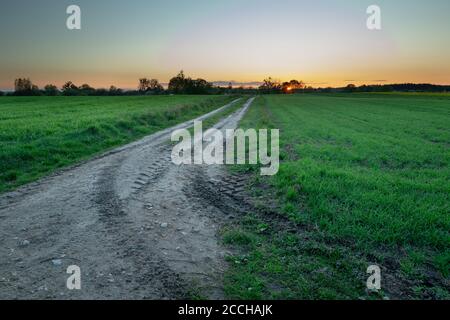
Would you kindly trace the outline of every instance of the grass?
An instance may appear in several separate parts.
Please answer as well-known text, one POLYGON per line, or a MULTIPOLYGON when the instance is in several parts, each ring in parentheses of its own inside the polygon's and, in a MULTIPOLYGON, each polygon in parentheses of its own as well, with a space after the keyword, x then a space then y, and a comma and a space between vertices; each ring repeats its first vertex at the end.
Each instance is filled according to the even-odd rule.
POLYGON ((56 169, 72 164, 105 150, 130 142, 146 135, 206 113, 231 101, 234 97, 226 96, 149 96, 145 97, 0 97, 0 192, 10 190, 48 174, 56 169))
POLYGON ((224 228, 224 242, 237 250, 236 256, 230 257, 231 267, 225 278, 226 292, 230 298, 251 299, 376 299, 386 297, 401 299, 449 299, 450 233, 450 95, 339 94, 339 95, 260 96, 241 124, 244 128, 281 128, 282 160, 279 173, 271 178, 260 178, 258 169, 252 167, 254 196, 265 198, 257 212, 250 212, 237 224, 224 228), (382 269, 382 291, 377 294, 369 294, 365 289, 367 266, 377 263, 382 269))

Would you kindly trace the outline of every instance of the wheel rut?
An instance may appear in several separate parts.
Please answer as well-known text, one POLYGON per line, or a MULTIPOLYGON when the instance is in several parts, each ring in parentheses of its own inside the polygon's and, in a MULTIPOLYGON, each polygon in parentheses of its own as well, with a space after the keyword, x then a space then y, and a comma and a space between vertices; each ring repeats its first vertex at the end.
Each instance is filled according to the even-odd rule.
MULTIPOLYGON (((228 253, 221 245, 218 232, 224 221, 240 213, 240 203, 245 181, 238 176, 229 175, 222 166, 175 166, 171 160, 171 147, 168 141, 173 130, 190 127, 190 121, 118 149, 8 194, 0 196, 0 239, 4 245, 0 249, 0 298, 37 299, 172 299, 189 298, 195 292, 207 298, 222 299, 223 295, 221 283, 223 273, 226 268, 225 257, 228 253), (64 269, 73 264, 79 265, 82 272, 82 290, 68 291, 65 287, 67 276, 64 269)), ((253 100, 249 99, 241 109, 217 123, 215 127, 221 129, 235 128, 253 100)), ((197 120, 203 120, 240 101, 235 102, 197 120)))

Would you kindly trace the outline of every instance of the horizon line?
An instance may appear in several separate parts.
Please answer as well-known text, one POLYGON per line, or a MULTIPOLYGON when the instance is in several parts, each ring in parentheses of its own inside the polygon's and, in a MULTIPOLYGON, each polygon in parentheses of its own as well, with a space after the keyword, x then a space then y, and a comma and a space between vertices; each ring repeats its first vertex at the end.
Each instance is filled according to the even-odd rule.
MULTIPOLYGON (((361 80, 343 80, 343 82, 356 82, 365 82, 357 86, 384 86, 395 85, 408 84, 421 85, 446 86, 450 86, 450 84, 440 84, 429 82, 396 82, 388 83, 388 80, 371 80, 367 81, 361 80), (371 82, 380 82, 378 83, 367 84, 371 82)), ((231 83, 233 88, 237 88, 242 87, 247 88, 257 88, 265 82, 259 81, 250 81, 246 82, 234 81, 211 81, 210 83, 217 87, 223 87, 227 86, 231 83)), ((346 86, 316 86, 318 85, 323 85, 330 84, 327 82, 304 82, 305 85, 310 85, 313 89, 326 88, 336 89, 346 87, 346 86), (311 85, 316 85, 315 87, 311 85)), ((108 89, 112 86, 122 90, 129 91, 137 91, 137 86, 132 88, 130 87, 119 87, 113 84, 104 87, 104 86, 91 87, 96 90, 103 89, 108 89)), ((13 87, 8 88, 0 88, 0 91, 5 92, 13 92, 15 91, 13 87)), ((165 88, 167 88, 169 83, 167 82, 159 82, 165 88)), ((80 85, 89 84, 83 81, 80 85)), ((59 90, 63 86, 57 86, 59 90)), ((39 87, 39 91, 43 89, 43 87, 39 87)), ((280 81, 281 84, 286 81, 280 81)))

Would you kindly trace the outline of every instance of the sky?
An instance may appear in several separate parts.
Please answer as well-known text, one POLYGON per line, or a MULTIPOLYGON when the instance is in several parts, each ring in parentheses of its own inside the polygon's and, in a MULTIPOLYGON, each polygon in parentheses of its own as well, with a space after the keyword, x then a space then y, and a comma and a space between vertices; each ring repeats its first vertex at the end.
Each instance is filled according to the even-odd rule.
POLYGON ((15 77, 28 77, 40 87, 50 83, 60 86, 69 79, 79 85, 87 83, 95 87, 108 87, 112 85, 127 89, 136 88, 140 77, 156 78, 165 83, 182 69, 189 76, 215 81, 247 83, 260 81, 269 76, 282 81, 297 79, 315 87, 341 86, 350 83, 359 84, 412 82, 421 83, 450 84, 450 1, 446 0, 279 0, 25 0, 2 0, 0 11, 0 89, 12 89, 15 77), (370 30, 366 27, 367 7, 373 3, 381 7, 382 30, 370 30), (66 8, 73 3, 81 8, 81 30, 68 30, 66 8))

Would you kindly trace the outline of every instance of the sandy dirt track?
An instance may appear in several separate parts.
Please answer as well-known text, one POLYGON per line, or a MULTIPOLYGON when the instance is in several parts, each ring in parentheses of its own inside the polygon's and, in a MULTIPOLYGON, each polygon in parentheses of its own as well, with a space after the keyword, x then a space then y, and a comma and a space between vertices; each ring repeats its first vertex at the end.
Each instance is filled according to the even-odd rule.
MULTIPOLYGON (((222 223, 236 215, 239 207, 238 194, 243 190, 244 182, 239 176, 229 175, 222 166, 175 166, 171 161, 171 147, 168 141, 173 130, 192 126, 191 121, 149 136, 136 142, 114 150, 9 193, 0 195, 0 299, 175 299, 189 297, 193 288, 198 288, 208 298, 222 298, 221 277, 226 266, 224 259, 227 253, 220 243, 217 232, 222 223), (67 290, 66 285, 68 265, 78 265, 81 269, 82 290, 67 290)), ((203 120, 212 116, 236 103, 245 104, 236 112, 217 123, 214 127, 222 129, 235 128, 254 99, 238 100, 198 119, 203 120)))

